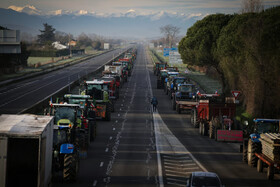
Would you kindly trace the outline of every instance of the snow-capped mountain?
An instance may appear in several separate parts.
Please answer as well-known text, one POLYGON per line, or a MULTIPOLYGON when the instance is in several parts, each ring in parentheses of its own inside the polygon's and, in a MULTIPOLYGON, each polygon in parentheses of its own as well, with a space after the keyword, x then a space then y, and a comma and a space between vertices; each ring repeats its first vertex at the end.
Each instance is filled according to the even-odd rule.
POLYGON ((170 24, 174 25, 180 28, 181 34, 184 35, 189 27, 199 19, 201 19, 205 16, 201 14, 179 14, 175 12, 163 12, 165 11, 150 13, 144 13, 138 12, 132 9, 125 11, 127 12, 113 13, 98 13, 85 10, 74 11, 58 10, 51 11, 46 13, 33 6, 28 5, 23 7, 10 6, 8 9, 0 9, 0 25, 13 29, 19 29, 23 32, 28 32, 34 34, 38 34, 40 29, 43 27, 43 23, 47 23, 53 26, 57 30, 78 35, 83 32, 86 33, 94 33, 99 35, 108 36, 131 37, 135 37, 139 38, 146 37, 161 36, 160 27, 170 24))

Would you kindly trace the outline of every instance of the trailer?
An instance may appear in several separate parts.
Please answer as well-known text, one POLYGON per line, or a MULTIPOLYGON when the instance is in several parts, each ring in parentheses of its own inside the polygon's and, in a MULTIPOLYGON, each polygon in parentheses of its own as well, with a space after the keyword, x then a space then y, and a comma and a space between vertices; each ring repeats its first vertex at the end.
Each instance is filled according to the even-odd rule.
POLYGON ((280 162, 276 162, 272 160, 262 153, 255 153, 256 157, 258 158, 257 165, 257 171, 259 172, 263 172, 264 167, 266 166, 267 168, 267 179, 272 180, 274 179, 274 175, 275 173, 279 173, 280 171, 280 162))
POLYGON ((42 116, 26 114, 22 115, 12 115, 4 114, 0 116, 0 187, 27 186, 47 187, 51 185, 52 171, 52 158, 53 136, 53 127, 54 121, 52 116, 42 116))

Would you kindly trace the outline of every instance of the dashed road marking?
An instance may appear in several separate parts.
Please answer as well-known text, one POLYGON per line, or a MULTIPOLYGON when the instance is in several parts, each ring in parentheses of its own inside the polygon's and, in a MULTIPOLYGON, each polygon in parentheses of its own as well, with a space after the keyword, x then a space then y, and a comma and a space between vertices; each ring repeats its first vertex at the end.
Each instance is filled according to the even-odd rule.
POLYGON ((106 147, 105 152, 108 152, 109 148, 107 148, 106 147))
POLYGON ((101 162, 100 165, 100 167, 103 167, 104 163, 105 162, 101 162))
POLYGON ((93 183, 93 186, 96 186, 97 185, 97 181, 96 179, 93 183))

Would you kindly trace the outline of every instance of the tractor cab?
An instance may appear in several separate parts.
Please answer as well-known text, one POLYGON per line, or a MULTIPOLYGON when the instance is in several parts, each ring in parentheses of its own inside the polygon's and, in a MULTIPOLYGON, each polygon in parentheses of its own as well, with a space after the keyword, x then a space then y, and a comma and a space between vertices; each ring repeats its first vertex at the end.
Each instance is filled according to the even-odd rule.
POLYGON ((105 101, 109 100, 109 82, 107 82, 103 80, 94 79, 93 81, 87 81, 85 82, 86 86, 86 94, 91 96, 97 101, 105 101))
POLYGON ((176 96, 176 99, 185 100, 192 100, 196 99, 196 94, 197 90, 195 86, 196 85, 190 84, 178 84, 177 89, 178 89, 176 93, 175 92, 176 96))
POLYGON ((260 142, 259 137, 260 139, 260 134, 267 133, 279 133, 280 124, 280 120, 278 119, 260 119, 258 118, 253 120, 255 124, 254 124, 252 133, 253 132, 255 133, 250 134, 250 137, 252 141, 256 143, 260 142))

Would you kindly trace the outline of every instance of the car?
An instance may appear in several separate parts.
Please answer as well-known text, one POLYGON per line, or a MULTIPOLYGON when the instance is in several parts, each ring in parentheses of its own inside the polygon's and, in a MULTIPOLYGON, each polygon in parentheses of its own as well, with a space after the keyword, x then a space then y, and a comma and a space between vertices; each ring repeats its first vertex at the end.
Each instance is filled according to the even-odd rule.
POLYGON ((217 174, 212 172, 192 172, 187 182, 187 187, 223 187, 225 186, 221 184, 221 181, 217 174))

